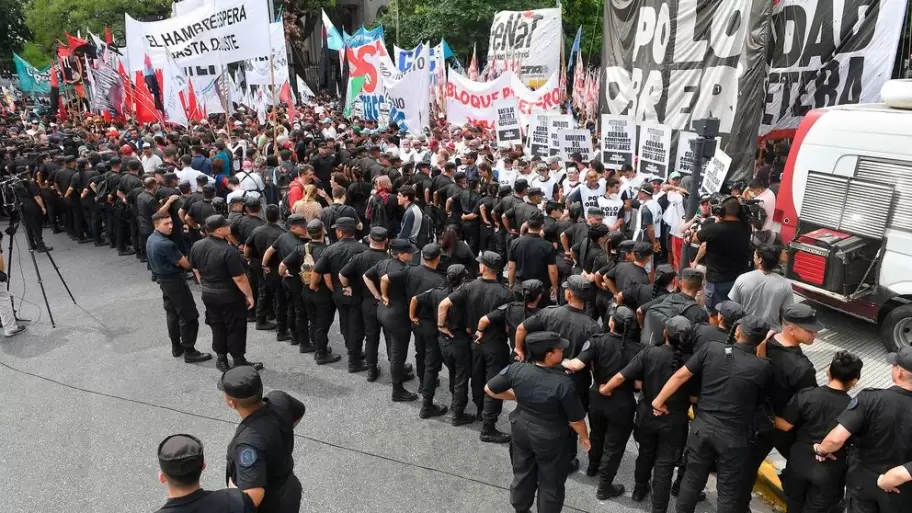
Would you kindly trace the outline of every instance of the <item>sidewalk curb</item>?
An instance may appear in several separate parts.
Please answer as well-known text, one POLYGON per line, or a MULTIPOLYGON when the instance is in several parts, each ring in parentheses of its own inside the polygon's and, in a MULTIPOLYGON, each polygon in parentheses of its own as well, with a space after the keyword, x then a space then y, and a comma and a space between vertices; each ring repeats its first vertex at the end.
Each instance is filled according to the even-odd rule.
POLYGON ((782 488, 782 484, 777 471, 775 467, 767 460, 762 463, 755 482, 754 491, 758 493, 762 498, 781 511, 786 511, 786 507, 785 496, 782 488))

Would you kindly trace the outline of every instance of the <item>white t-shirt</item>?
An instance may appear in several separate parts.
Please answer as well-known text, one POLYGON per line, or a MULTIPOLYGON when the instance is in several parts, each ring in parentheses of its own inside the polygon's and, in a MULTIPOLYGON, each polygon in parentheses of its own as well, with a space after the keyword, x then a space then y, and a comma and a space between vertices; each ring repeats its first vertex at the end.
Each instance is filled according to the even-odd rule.
POLYGON ((235 175, 239 180, 239 184, 242 189, 251 193, 248 196, 254 195, 259 196, 259 191, 265 190, 265 184, 262 178, 258 173, 251 171, 240 171, 235 175))
POLYGON ((543 180, 538 174, 530 181, 530 188, 538 187, 542 190, 544 199, 549 200, 553 199, 554 195, 554 187, 559 181, 556 177, 552 176, 543 180))
POLYGON ((597 205, 602 211, 604 217, 603 220, 603 224, 611 229, 617 222, 619 217, 622 213, 624 203, 616 193, 610 197, 607 197, 603 195, 597 199, 597 205))
POLYGON ((766 211, 767 217, 763 226, 763 230, 772 230, 773 226, 773 218, 776 201, 776 194, 771 190, 767 188, 764 192, 754 198, 763 202, 761 206, 766 211))
POLYGON ((176 172, 179 181, 188 181, 190 184, 191 192, 197 192, 198 189, 196 180, 198 176, 202 175, 207 177, 209 183, 213 183, 213 179, 207 175, 190 167, 188 167, 176 172))
POLYGON ((158 167, 162 165, 163 163, 162 159, 157 155, 153 153, 150 157, 142 156, 141 160, 144 172, 147 173, 154 173, 158 167))
POLYGON ((518 174, 516 171, 510 170, 499 170, 497 176, 497 180, 500 186, 508 186, 512 189, 513 186, 518 174))
POLYGON ((663 220, 669 227, 669 234, 675 237, 683 238, 683 232, 681 228, 683 225, 683 218, 685 214, 685 209, 683 199, 683 195, 676 191, 671 190, 665 194, 668 200, 668 206, 663 215, 663 220))

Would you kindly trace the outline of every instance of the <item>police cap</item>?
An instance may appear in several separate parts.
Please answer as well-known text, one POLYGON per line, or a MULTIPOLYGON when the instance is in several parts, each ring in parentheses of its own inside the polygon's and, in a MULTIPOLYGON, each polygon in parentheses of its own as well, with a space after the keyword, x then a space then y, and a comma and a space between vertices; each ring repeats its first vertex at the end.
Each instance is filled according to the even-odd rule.
POLYGON ((812 307, 803 303, 796 303, 787 307, 783 313, 783 321, 788 324, 796 325, 808 331, 817 332, 824 328, 823 324, 818 319, 816 310, 812 307))
POLYGON ((307 230, 309 234, 318 235, 322 234, 324 229, 324 225, 322 221, 318 219, 313 219, 307 223, 307 230))
POLYGON ((263 385, 258 371, 250 365, 236 366, 223 373, 217 385, 218 389, 230 397, 236 399, 245 399, 261 395, 263 391, 263 385))
POLYGON ((468 274, 468 270, 461 264, 452 264, 447 268, 446 273, 447 278, 450 283, 452 283, 461 279, 468 274))
POLYGON ((739 325, 742 335, 746 337, 751 344, 756 345, 765 339, 770 327, 763 318, 753 315, 749 315, 742 318, 739 325))
POLYGON ((206 218, 205 223, 206 230, 209 232, 212 232, 218 229, 230 226, 227 220, 224 216, 219 214, 215 214, 206 218))
POLYGON ((356 220, 352 218, 348 217, 342 217, 338 218, 331 228, 333 229, 342 228, 347 228, 356 229, 358 224, 356 220))
POLYGON ((436 243, 429 243, 424 246, 421 250, 422 256, 425 260, 432 260, 438 258, 442 252, 442 248, 436 243))
POLYGON ((665 330, 668 337, 673 340, 682 341, 688 338, 692 331, 692 325, 689 320, 685 317, 679 315, 667 319, 665 323, 665 330))
POLYGON ((215 194, 216 190, 215 186, 211 184, 207 184, 202 187, 203 194, 204 193, 210 193, 215 194))
POLYGON ((499 269, 502 264, 502 259, 500 255, 492 251, 483 251, 476 259, 477 262, 484 265, 489 268, 495 269, 499 269))
POLYGON ((714 306, 713 311, 714 314, 721 315, 729 326, 733 323, 744 317, 745 312, 741 305, 736 302, 730 300, 726 300, 719 303, 714 306))
POLYGON ((693 268, 686 268, 682 270, 682 271, 680 276, 682 280, 698 280, 703 281, 704 275, 700 270, 693 268))
POLYGON ((237 195, 232 197, 231 197, 229 201, 229 205, 241 204, 245 202, 245 198, 242 196, 237 195))
POLYGON ((388 230, 380 226, 371 228, 369 235, 370 239, 374 241, 379 242, 387 240, 388 236, 388 230))
POLYGON ((909 372, 912 372, 912 347, 902 347, 900 351, 893 353, 889 353, 886 358, 886 361, 892 365, 897 365, 909 372))
POLYGON ((419 250, 407 239, 398 238, 391 241, 390 246, 390 250, 402 253, 414 253, 419 250))
POLYGON ((532 298, 541 294, 544 290, 544 286, 543 282, 537 279, 529 279, 522 282, 521 286, 523 294, 527 297, 532 298))
POLYGON ((287 218, 286 223, 288 227, 295 226, 302 226, 306 227, 308 223, 307 218, 302 214, 292 214, 287 218))
POLYGON ((622 252, 629 252, 633 251, 636 244, 636 242, 632 240, 624 240, 618 244, 618 250, 622 252))
POLYGON ((168 477, 179 478, 198 475, 202 469, 204 458, 203 444, 199 439, 187 434, 176 434, 163 439, 158 448, 158 458, 161 471, 168 477))
POLYGON ((261 205, 261 199, 257 196, 249 196, 245 198, 244 203, 245 201, 245 206, 256 206, 261 205))
POLYGON ((586 295, 591 290, 592 286, 591 282, 587 279, 579 275, 571 275, 562 285, 562 287, 571 291, 575 296, 582 297, 586 295))
POLYGON ((530 333, 525 339, 525 346, 528 351, 534 360, 542 360, 546 354, 551 351, 558 348, 565 349, 569 347, 569 341, 558 334, 554 332, 547 331, 530 333))
POLYGON ((638 257, 645 258, 653 254, 653 249, 652 245, 647 242, 637 242, 634 247, 633 251, 635 252, 638 257))

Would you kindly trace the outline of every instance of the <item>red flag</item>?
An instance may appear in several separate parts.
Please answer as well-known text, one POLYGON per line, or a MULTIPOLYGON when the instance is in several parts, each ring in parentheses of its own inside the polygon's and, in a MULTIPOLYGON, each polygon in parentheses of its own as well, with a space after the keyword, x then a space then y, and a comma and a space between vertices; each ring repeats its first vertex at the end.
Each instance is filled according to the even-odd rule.
POLYGON ((104 35, 105 39, 105 43, 110 46, 113 46, 114 41, 113 36, 109 27, 105 25, 105 31, 104 35))
POLYGON ((473 52, 468 72, 469 79, 473 81, 479 81, 479 76, 478 65, 476 55, 476 48, 473 44, 473 52))
POLYGON ((148 123, 163 122, 162 116, 156 108, 156 103, 152 93, 149 89, 145 80, 142 72, 136 72, 136 85, 134 93, 135 109, 135 115, 137 123, 143 124, 148 123))
POLYGON ((188 121, 195 122, 201 121, 205 117, 200 109, 195 92, 193 82, 192 80, 187 80, 189 89, 188 93, 182 89, 179 93, 179 97, 186 116, 188 121))
POLYGON ((281 88, 279 97, 281 101, 285 102, 288 106, 288 116, 292 122, 296 117, 295 103, 292 94, 289 82, 287 80, 281 88))
POLYGON ((73 36, 66 32, 66 36, 68 40, 68 44, 71 50, 73 50, 81 46, 90 44, 86 40, 73 36))
POLYGON ((50 74, 50 82, 51 88, 59 88, 59 83, 57 73, 57 65, 52 63, 50 74))

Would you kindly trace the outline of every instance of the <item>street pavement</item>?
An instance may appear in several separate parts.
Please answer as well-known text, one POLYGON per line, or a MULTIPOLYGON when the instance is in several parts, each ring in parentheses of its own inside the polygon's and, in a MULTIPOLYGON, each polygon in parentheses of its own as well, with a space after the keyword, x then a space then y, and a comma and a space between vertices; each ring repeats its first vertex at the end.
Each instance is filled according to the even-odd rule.
MULTIPOLYGON (((0 339, 0 388, 5 399, 0 410, 0 470, 6 478, 4 504, 9 512, 53 511, 65 504, 70 512, 154 512, 164 501, 166 489, 157 480, 156 446, 166 435, 179 432, 194 434, 205 443, 207 460, 202 486, 212 489, 224 487, 225 452, 238 420, 215 387, 219 374, 212 361, 192 366, 171 357, 159 290, 142 264, 132 257, 118 257, 111 249, 76 244, 62 236, 47 235, 53 257, 76 299, 72 303, 46 255, 35 254, 57 326, 52 329, 22 232, 12 252, 11 287, 20 316, 34 321, 26 333, 11 339, 0 339)), ((344 361, 321 368, 288 344, 275 342, 273 332, 256 332, 250 324, 247 358, 264 362, 263 379, 267 389, 281 389, 304 401, 308 413, 296 430, 295 469, 303 485, 302 512, 421 512, 432 511, 489 513, 509 511, 510 466, 506 446, 479 443, 477 425, 455 428, 444 419, 419 420, 419 403, 391 403, 387 367, 378 383, 366 383, 364 374, 348 375, 344 361)), ((622 513, 648 511, 648 500, 638 504, 629 499, 636 449, 632 440, 616 481, 628 487, 625 497, 600 503, 595 497, 595 480, 579 472, 569 478, 565 511, 622 513)), ((820 370, 836 348, 858 345, 868 350, 864 378, 872 378, 883 353, 870 328, 838 316, 826 316, 830 329, 809 352, 820 370)), ((202 325, 197 348, 210 351, 210 329, 202 325)), ((444 371, 436 401, 448 404, 447 378, 444 371)), ((337 327, 331 329, 331 344, 336 352, 345 352, 337 327)), ((698 512, 715 511, 712 492, 709 501, 699 506, 698 512)), ((509 432, 507 403, 499 428, 509 432)))

